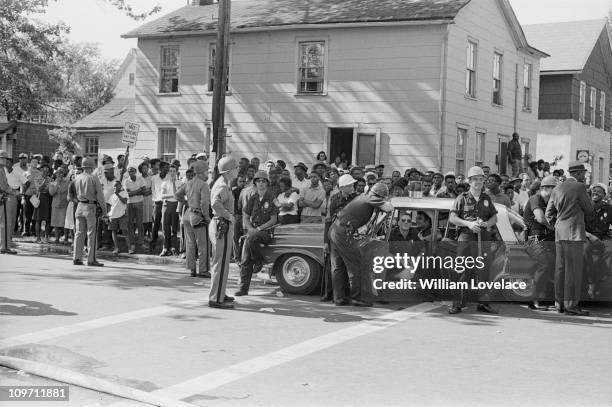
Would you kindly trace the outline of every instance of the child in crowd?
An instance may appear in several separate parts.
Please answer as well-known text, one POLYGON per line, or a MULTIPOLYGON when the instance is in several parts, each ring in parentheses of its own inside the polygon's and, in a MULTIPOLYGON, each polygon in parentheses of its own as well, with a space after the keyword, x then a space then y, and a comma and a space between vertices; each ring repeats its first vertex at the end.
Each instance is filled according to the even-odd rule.
POLYGON ((121 182, 117 180, 114 185, 114 193, 109 201, 110 205, 110 210, 108 214, 110 221, 110 228, 114 245, 114 249, 113 254, 118 254, 119 250, 118 237, 117 232, 121 230, 126 239, 129 254, 133 254, 134 250, 131 248, 127 224, 127 210, 128 194, 123 188, 121 182))

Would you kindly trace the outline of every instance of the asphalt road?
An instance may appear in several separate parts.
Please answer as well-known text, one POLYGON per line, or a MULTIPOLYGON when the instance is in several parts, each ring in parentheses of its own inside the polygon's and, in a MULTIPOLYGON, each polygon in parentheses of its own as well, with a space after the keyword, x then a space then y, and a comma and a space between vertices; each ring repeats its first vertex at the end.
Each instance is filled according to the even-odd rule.
MULTIPOLYGON (((203 406, 379 406, 442 405, 481 406, 504 405, 536 406, 612 405, 612 388, 610 384, 612 311, 602 306, 591 308, 591 317, 569 317, 548 312, 534 312, 518 304, 499 304, 500 316, 479 314, 472 307, 462 314, 450 317, 442 303, 389 304, 368 309, 321 304, 316 297, 283 296, 276 287, 256 282, 249 297, 241 297, 235 310, 219 310, 206 307, 209 280, 195 279, 175 265, 148 265, 107 261, 103 269, 73 266, 67 257, 31 255, 11 256, 0 255, 0 355, 33 361, 150 394, 155 397, 203 406)), ((72 385, 70 402, 52 402, 52 406, 146 405, 72 385)), ((3 367, 0 371, 1 385, 43 385, 57 382, 3 367)), ((0 402, 2 406, 44 405, 39 402, 0 402)), ((233 267, 229 293, 234 292, 236 271, 233 267)))

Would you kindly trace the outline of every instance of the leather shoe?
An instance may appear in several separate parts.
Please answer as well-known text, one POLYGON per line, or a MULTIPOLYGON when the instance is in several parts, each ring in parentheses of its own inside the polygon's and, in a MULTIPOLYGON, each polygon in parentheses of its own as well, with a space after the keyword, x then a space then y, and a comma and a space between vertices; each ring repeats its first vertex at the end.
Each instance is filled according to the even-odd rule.
POLYGON ((361 300, 353 300, 353 305, 359 307, 371 307, 374 305, 370 302, 369 302, 361 300))
POLYGON ((104 265, 105 264, 95 261, 93 262, 89 262, 88 261, 87 266, 99 267, 103 267, 104 265))
POLYGON ((225 295, 223 301, 223 302, 230 303, 235 301, 235 298, 227 295, 225 295))
POLYGON ((197 277, 198 275, 196 271, 194 270, 192 270, 190 275, 192 276, 190 277, 197 277))
POLYGON ((240 290, 234 293, 235 296, 243 296, 248 295, 248 292, 240 290))
POLYGON ((161 253, 160 252, 159 256, 162 257, 170 256, 171 254, 167 249, 163 249, 161 253))
POLYGON ((199 272, 198 277, 203 278, 211 278, 211 274, 207 271, 205 271, 200 273, 199 272))
POLYGON ((208 307, 223 309, 232 309, 234 308, 234 304, 229 302, 221 302, 221 303, 214 301, 209 301, 208 305, 210 306, 208 307))
POLYGON ((13 250, 9 248, 10 249, 4 249, 0 250, 0 253, 3 254, 9 254, 13 255, 17 254, 17 251, 13 250))
POLYGON ((532 310, 540 310, 545 311, 549 309, 549 307, 545 305, 542 305, 538 302, 540 301, 533 301, 528 304, 528 308, 532 310))
POLYGON ((571 307, 573 308, 569 308, 565 309, 566 316, 567 315, 584 316, 588 316, 591 314, 587 311, 576 307, 571 307))
POLYGON ((76 259, 78 260, 73 260, 73 265, 83 265, 83 264, 82 260, 80 260, 76 259))
POLYGON ((482 304, 482 303, 477 305, 477 311, 493 314, 498 314, 498 311, 490 306, 489 304, 482 304))
POLYGON ((338 306, 346 306, 351 305, 351 301, 347 299, 343 299, 335 301, 335 305, 338 306))
POLYGON ((333 297, 331 296, 325 295, 320 298, 320 302, 328 302, 333 300, 333 297))
POLYGON ((449 308, 448 313, 451 314, 457 314, 461 312, 463 312, 462 311, 461 307, 457 306, 453 306, 449 308))

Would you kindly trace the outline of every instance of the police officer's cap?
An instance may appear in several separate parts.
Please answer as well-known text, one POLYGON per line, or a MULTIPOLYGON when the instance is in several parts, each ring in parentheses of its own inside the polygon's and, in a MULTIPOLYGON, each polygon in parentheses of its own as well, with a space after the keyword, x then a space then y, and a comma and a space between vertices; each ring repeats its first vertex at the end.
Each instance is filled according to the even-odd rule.
POLYGON ((349 185, 353 185, 356 181, 352 176, 348 174, 345 174, 341 176, 338 181, 338 186, 341 187, 347 186, 349 185))
POLYGON ((22 158, 26 158, 27 160, 28 156, 26 153, 20 153, 19 156, 20 160, 22 158))
POLYGON ((90 157, 86 157, 82 162, 81 168, 95 168, 95 163, 94 159, 90 157))
POLYGON ((195 173, 196 174, 200 174, 207 173, 208 171, 208 164, 204 161, 198 160, 192 164, 192 167, 195 173))
POLYGON ((583 171, 587 171, 587 169, 583 162, 579 161, 574 161, 569 164, 569 169, 568 167, 569 172, 576 172, 583 171))
POLYGON ((469 169, 467 176, 468 179, 475 176, 484 176, 485 175, 481 167, 475 166, 474 166, 469 169))
POLYGON ((228 172, 238 167, 238 162, 232 157, 224 157, 219 160, 218 164, 218 168, 219 174, 223 174, 228 172))
POLYGON ((371 194, 377 195, 378 196, 382 198, 387 198, 389 194, 389 189, 384 183, 380 182, 375 184, 374 184, 370 190, 371 194))
POLYGON ((556 187, 558 183, 557 179, 553 176, 551 175, 544 177, 542 181, 541 182, 541 187, 556 187))
POLYGON ((260 170, 259 172, 258 170, 253 179, 253 182, 255 182, 259 179, 263 179, 267 181, 268 185, 270 183, 269 178, 266 172, 260 170))

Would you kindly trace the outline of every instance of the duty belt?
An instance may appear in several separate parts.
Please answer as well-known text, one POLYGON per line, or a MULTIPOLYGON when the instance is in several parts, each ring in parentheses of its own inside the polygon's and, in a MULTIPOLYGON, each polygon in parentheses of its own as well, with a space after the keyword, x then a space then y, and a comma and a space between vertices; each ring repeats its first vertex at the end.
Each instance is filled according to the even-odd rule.
POLYGON ((95 201, 85 200, 80 200, 77 202, 81 203, 86 204, 95 204, 95 201))

